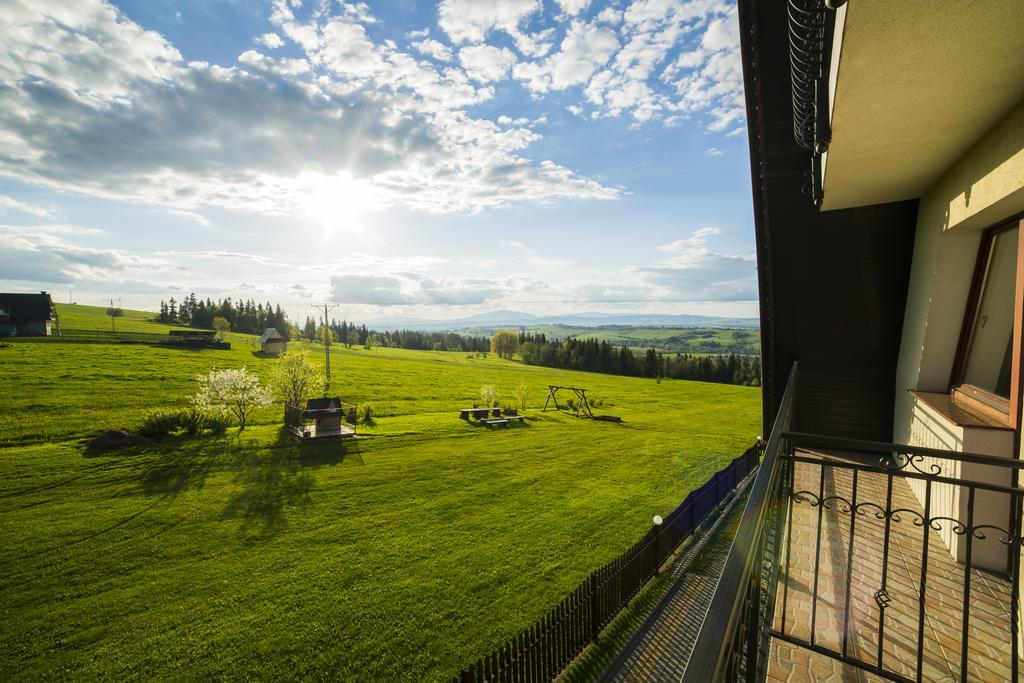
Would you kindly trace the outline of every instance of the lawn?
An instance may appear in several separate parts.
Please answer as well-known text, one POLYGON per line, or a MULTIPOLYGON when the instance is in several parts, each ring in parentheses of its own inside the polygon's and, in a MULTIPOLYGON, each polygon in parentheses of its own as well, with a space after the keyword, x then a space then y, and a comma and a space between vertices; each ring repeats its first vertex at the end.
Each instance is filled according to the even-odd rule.
POLYGON ((546 369, 461 353, 335 349, 333 391, 349 402, 373 402, 379 419, 355 442, 302 444, 278 430, 278 408, 262 412, 254 427, 219 437, 175 438, 119 455, 86 452, 80 439, 108 428, 133 426, 147 405, 180 406, 195 387, 194 376, 211 368, 247 366, 264 375, 275 361, 255 356, 251 337, 232 335, 232 351, 185 351, 142 346, 16 341, 0 350, 0 498, 0 678, 119 677, 334 678, 369 680, 442 680, 534 620, 593 570, 615 556, 647 529, 652 515, 669 511, 695 486, 750 445, 760 428, 758 389, 680 381, 656 381, 546 369), (454 411, 472 404, 484 383, 496 384, 506 399, 518 383, 532 388, 527 426, 493 431, 465 424, 454 411), (587 386, 623 424, 600 423, 539 410, 548 382, 587 386))
MULTIPOLYGON (((56 303, 55 305, 62 330, 83 331, 99 331, 106 332, 111 331, 111 318, 106 315, 106 308, 102 307, 82 305, 73 305, 56 303)), ((114 329, 119 332, 138 332, 161 333, 171 329, 182 328, 183 326, 154 323, 155 313, 123 309, 123 315, 114 320, 114 329)))

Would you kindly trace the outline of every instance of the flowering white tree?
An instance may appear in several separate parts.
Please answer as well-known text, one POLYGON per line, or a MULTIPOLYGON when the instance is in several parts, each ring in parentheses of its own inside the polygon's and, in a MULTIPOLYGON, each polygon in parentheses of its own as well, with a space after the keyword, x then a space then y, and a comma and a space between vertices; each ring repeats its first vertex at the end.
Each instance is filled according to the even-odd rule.
POLYGON ((481 388, 481 396, 487 408, 496 405, 498 394, 498 389, 493 385, 483 385, 481 388))
POLYGON ((228 414, 238 421, 240 430, 244 430, 248 420, 256 409, 269 405, 273 399, 273 393, 267 388, 262 386, 258 377, 244 367, 237 370, 211 370, 207 376, 200 375, 196 378, 200 385, 199 391, 193 396, 192 402, 201 410, 217 414, 228 414))

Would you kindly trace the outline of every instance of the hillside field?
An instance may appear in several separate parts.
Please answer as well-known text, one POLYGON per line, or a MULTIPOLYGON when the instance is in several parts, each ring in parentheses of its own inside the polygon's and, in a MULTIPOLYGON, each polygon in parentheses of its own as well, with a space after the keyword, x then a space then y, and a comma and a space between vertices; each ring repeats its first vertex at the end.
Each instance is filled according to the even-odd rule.
MULTIPOLYGON (((257 356, 254 336, 230 335, 231 351, 188 351, 141 345, 82 344, 45 340, 5 341, 0 350, 0 636, 0 680, 55 678, 333 678, 349 680, 447 680, 464 665, 535 620, 593 570, 617 555, 710 475, 746 449, 760 432, 760 394, 757 388, 670 380, 661 381, 555 370, 462 353, 334 348, 332 393, 351 403, 373 402, 376 424, 359 427, 359 440, 301 443, 280 429, 281 407, 265 409, 249 429, 220 436, 172 437, 154 445, 116 453, 87 452, 83 440, 108 428, 133 428, 146 408, 183 406, 201 372, 244 365, 265 377, 276 360, 257 356), (482 384, 495 384, 510 403, 515 385, 529 385, 531 397, 526 426, 491 430, 458 420, 457 410, 477 402, 482 384), (604 404, 594 412, 620 415, 623 424, 578 420, 564 413, 540 411, 548 383, 584 386, 604 404)), ((60 306, 62 324, 91 330, 110 325, 102 309, 60 306)), ((117 322, 157 333, 167 328, 145 321, 150 314, 127 311, 117 322)))

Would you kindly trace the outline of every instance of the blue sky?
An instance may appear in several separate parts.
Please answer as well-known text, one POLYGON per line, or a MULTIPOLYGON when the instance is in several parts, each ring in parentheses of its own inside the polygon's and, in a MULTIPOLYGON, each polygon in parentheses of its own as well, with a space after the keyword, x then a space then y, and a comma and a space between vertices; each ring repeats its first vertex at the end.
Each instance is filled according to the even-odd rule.
POLYGON ((723 0, 467 0, 360 2, 329 0, 130 0, 11 0, 0 23, 0 290, 50 290, 85 304, 119 296, 126 306, 152 308, 159 300, 188 293, 275 300, 300 319, 318 300, 338 301, 340 315, 363 320, 386 315, 447 318, 500 308, 546 313, 591 311, 689 313, 753 317, 757 311, 748 157, 734 4, 723 0))

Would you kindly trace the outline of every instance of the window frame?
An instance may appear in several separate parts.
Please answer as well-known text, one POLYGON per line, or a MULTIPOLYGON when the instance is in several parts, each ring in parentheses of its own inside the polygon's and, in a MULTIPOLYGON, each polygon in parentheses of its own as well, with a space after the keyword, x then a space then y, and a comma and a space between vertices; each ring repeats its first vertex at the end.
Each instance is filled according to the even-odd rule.
POLYGON ((978 250, 949 384, 949 392, 954 399, 979 411, 1007 422, 1008 426, 1016 430, 1020 429, 1024 373, 1021 368, 1024 355, 1024 213, 985 229, 978 250), (1011 362, 1010 397, 1006 399, 963 381, 972 334, 979 311, 986 272, 995 235, 1013 229, 1018 228, 1011 362))

